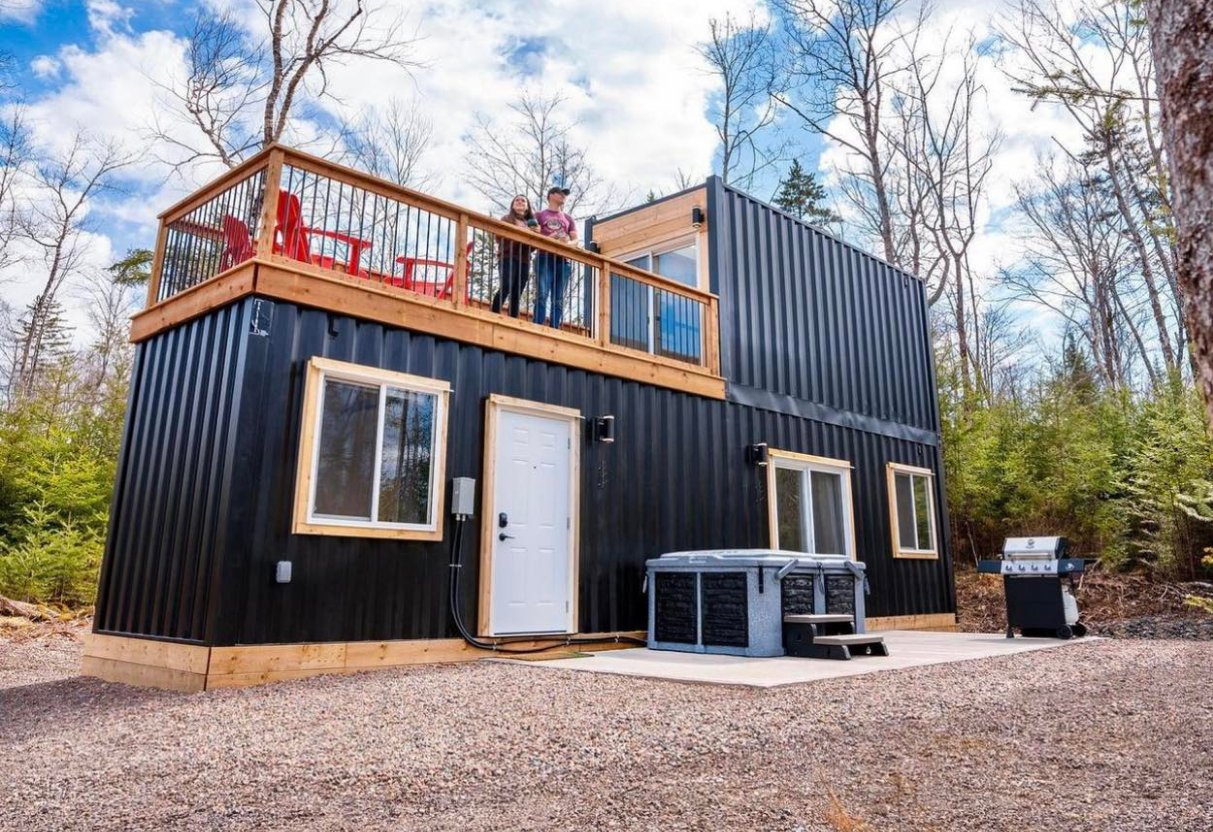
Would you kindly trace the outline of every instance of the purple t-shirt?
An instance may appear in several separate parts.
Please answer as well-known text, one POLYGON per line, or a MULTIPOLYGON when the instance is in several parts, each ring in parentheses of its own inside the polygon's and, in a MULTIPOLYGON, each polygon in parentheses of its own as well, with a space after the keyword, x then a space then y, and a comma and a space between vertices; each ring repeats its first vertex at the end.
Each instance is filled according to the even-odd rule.
POLYGON ((571 237, 575 229, 574 221, 571 216, 566 213, 549 209, 543 209, 535 215, 542 235, 566 241, 571 237))

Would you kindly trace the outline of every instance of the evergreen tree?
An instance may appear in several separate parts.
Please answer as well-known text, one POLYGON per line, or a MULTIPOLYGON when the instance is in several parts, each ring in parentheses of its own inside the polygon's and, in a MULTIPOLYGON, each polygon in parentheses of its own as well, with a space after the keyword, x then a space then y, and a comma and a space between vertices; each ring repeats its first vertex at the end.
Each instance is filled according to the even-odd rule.
POLYGON ((826 205, 827 193, 824 187, 818 182, 814 173, 803 169, 798 160, 794 160, 787 174, 781 181, 779 190, 773 201, 777 206, 800 219, 817 226, 826 226, 841 222, 841 218, 826 205))

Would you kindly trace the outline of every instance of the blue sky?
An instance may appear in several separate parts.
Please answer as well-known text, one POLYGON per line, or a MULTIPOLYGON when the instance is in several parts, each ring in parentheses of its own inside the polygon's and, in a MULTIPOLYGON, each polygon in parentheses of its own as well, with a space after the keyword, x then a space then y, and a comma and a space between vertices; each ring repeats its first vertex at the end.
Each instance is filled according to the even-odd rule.
MULTIPOLYGON (((579 121, 572 138, 589 148, 591 162, 616 191, 639 203, 646 193, 674 191, 677 170, 700 179, 711 172, 718 147, 709 117, 716 87, 694 47, 707 36, 709 19, 729 12, 744 17, 751 6, 763 15, 762 0, 615 0, 546 0, 549 12, 537 15, 529 0, 429 0, 401 4, 399 0, 370 0, 390 10, 407 9, 407 23, 422 35, 414 50, 427 67, 411 75, 381 63, 335 67, 329 82, 341 103, 329 103, 305 129, 322 133, 332 117, 381 108, 394 96, 424 110, 435 125, 426 163, 434 174, 432 193, 485 212, 491 205, 467 183, 465 138, 478 114, 499 120, 508 116, 507 106, 525 87, 564 95, 566 116, 579 121)), ((182 70, 185 31, 194 5, 172 0, 20 0, 26 11, 0 22, 0 49, 14 55, 20 97, 26 102, 40 143, 49 148, 79 127, 120 144, 141 160, 129 170, 122 192, 94 207, 95 235, 90 250, 92 268, 103 268, 130 248, 152 245, 156 213, 219 172, 202 165, 177 178, 149 152, 147 127, 166 107, 160 84, 182 70)), ((1007 134, 991 182, 986 223, 972 251, 976 267, 986 276, 1017 256, 1018 244, 1006 221, 1015 183, 1031 170, 1038 154, 1058 136, 1069 142, 1073 131, 1049 108, 1035 109, 1012 90, 1002 70, 992 65, 984 69, 988 100, 982 126, 1007 134)), ((948 29, 971 30, 989 37, 991 4, 938 0, 929 23, 941 43, 948 29)), ((785 122, 785 136, 795 140, 802 163, 829 184, 848 160, 844 151, 785 122)), ((37 290, 37 277, 19 273, 0 276, 3 299, 15 307, 28 302, 37 290)), ((231 8, 254 22, 252 0, 207 0, 231 8)), ((778 183, 774 175, 750 189, 768 201, 778 183)), ((69 302, 69 319, 82 325, 82 315, 69 302)))

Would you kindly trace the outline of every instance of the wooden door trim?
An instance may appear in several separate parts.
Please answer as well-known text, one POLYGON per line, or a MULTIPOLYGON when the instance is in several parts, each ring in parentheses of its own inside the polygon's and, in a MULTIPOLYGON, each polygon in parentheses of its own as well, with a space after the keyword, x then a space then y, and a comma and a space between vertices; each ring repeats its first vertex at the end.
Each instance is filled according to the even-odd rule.
POLYGON ((570 517, 568 556, 570 560, 569 579, 570 610, 566 634, 576 634, 578 626, 579 612, 580 463, 581 417, 580 410, 491 393, 485 400, 485 435, 481 501, 481 529, 477 634, 482 637, 492 637, 492 568, 493 536, 496 532, 493 501, 495 485, 495 461, 497 449, 497 421, 502 410, 568 421, 570 430, 570 517))

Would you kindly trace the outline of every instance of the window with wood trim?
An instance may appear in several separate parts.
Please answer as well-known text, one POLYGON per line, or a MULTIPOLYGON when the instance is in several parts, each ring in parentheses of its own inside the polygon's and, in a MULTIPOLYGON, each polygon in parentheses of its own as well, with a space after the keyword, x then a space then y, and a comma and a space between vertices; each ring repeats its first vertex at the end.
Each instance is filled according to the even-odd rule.
POLYGON ((894 557, 906 558, 933 559, 938 557, 937 535, 935 516, 934 473, 929 469, 888 463, 888 493, 893 552, 894 557))
POLYGON ((769 453, 768 486, 770 541, 773 548, 823 555, 840 555, 855 559, 855 545, 850 462, 771 449, 769 453))
POLYGON ((439 540, 442 535, 442 512, 449 387, 448 382, 316 357, 309 361, 296 488, 294 527, 295 533, 439 540))

